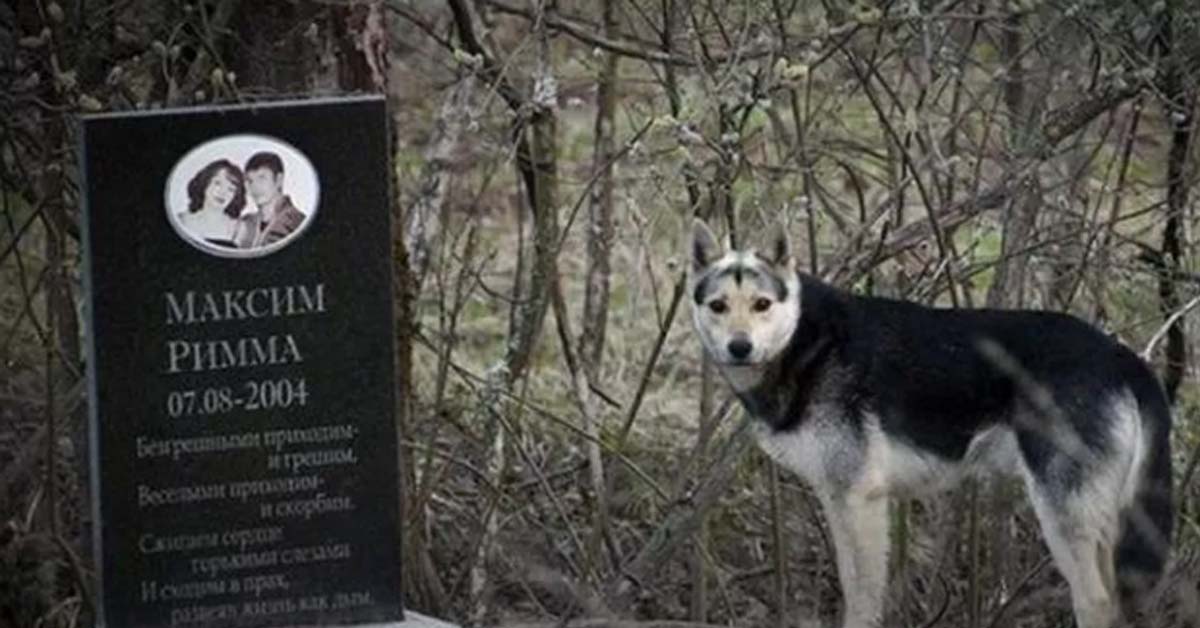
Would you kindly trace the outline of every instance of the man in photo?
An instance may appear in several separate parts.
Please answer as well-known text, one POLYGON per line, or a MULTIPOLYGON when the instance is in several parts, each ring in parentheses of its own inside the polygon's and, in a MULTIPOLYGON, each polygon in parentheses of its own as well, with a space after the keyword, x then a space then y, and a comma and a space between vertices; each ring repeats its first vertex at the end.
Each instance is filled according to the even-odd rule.
POLYGON ((282 159, 273 152, 264 151, 256 153, 249 158, 244 167, 249 195, 259 209, 259 227, 258 232, 251 246, 256 247, 269 245, 285 237, 297 229, 304 221, 305 215, 295 207, 290 198, 283 193, 284 169, 282 159))

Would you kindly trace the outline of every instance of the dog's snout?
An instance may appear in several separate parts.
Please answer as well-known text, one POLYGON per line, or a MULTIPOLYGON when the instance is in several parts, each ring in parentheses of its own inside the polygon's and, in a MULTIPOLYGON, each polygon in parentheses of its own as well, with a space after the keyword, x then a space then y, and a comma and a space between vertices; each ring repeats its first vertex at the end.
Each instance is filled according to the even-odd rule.
POLYGON ((729 342, 728 347, 728 351, 733 358, 741 360, 746 358, 751 352, 753 347, 751 342, 749 340, 742 338, 738 338, 729 342))

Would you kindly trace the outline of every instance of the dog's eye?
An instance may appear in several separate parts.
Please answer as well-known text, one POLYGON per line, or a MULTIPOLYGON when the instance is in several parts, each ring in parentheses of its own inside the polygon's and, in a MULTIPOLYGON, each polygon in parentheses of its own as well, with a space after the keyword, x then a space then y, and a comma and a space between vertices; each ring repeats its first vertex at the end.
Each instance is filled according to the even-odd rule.
POLYGON ((766 298, 758 298, 753 302, 752 308, 754 312, 764 312, 770 308, 772 304, 772 301, 766 298))
POLYGON ((720 300, 715 300, 709 303, 709 307, 714 313, 719 314, 723 313, 727 311, 727 305, 724 301, 720 300))

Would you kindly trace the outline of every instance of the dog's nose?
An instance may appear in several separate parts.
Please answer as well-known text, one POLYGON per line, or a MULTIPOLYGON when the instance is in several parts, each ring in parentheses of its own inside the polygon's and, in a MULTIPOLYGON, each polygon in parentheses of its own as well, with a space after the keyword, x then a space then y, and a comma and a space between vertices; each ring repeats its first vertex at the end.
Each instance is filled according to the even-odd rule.
POLYGON ((736 339, 729 342, 728 347, 728 351, 733 358, 740 360, 746 358, 752 350, 752 346, 751 342, 745 339, 736 339))

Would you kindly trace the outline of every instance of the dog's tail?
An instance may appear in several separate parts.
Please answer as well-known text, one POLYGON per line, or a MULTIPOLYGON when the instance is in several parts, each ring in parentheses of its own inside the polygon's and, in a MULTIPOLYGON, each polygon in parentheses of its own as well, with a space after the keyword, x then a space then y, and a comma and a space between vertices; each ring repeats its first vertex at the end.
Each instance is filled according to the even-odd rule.
POLYGON ((1138 369, 1140 376, 1134 378, 1134 394, 1139 406, 1141 442, 1137 443, 1127 499, 1120 514, 1121 532, 1115 555, 1117 582, 1122 608, 1128 613, 1134 612, 1157 583, 1164 572, 1169 552, 1173 528, 1172 477, 1170 442, 1171 413, 1167 397, 1153 373, 1143 367, 1138 369))

